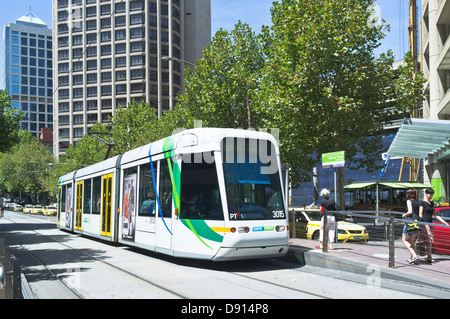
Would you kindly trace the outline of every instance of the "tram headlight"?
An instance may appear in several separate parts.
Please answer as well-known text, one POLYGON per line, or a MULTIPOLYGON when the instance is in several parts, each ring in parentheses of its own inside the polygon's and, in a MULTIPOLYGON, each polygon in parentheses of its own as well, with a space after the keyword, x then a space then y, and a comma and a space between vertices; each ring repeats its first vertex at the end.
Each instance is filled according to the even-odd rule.
POLYGON ((246 226, 244 227, 239 227, 238 230, 239 233, 249 233, 250 229, 250 228, 246 226))
POLYGON ((286 227, 282 225, 279 225, 275 227, 276 231, 279 232, 284 232, 286 229, 286 227))

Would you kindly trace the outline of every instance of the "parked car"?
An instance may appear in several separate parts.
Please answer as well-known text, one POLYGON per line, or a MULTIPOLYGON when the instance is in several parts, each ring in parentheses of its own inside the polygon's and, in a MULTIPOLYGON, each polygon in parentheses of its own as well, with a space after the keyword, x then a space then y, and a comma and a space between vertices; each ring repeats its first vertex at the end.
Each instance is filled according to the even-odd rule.
MULTIPOLYGON (((319 240, 321 217, 321 213, 318 211, 301 211, 296 213, 296 233, 297 237, 315 240, 319 240)), ((345 221, 338 221, 337 225, 338 241, 345 242, 351 241, 354 242, 359 242, 368 243, 369 235, 365 227, 357 224, 345 221)))
POLYGON ((57 207, 53 205, 48 205, 50 206, 45 206, 44 210, 43 211, 43 215, 49 216, 52 215, 56 215, 57 213, 57 207))
POLYGON ((39 205, 36 205, 32 208, 31 213, 32 214, 43 214, 43 208, 44 210, 43 206, 39 205))
POLYGON ((33 209, 33 205, 29 204, 26 204, 23 208, 23 213, 31 213, 32 209, 33 209))
POLYGON ((22 211, 23 207, 21 205, 14 203, 7 203, 5 209, 8 211, 12 211, 16 212, 18 211, 22 211))
MULTIPOLYGON (((437 220, 433 220, 433 224, 437 224, 434 227, 434 239, 433 248, 435 252, 439 253, 450 254, 450 228, 436 226, 439 225, 444 225, 437 220)), ((444 218, 448 222, 450 222, 450 207, 437 207, 436 212, 440 217, 444 218)))

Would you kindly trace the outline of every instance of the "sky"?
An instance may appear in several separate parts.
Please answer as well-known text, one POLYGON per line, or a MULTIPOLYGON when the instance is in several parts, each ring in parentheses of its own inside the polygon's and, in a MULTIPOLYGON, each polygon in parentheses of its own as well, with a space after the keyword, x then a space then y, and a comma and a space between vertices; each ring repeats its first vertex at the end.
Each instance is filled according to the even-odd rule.
MULTIPOLYGON (((261 29, 261 25, 271 25, 271 18, 270 9, 274 0, 211 0, 212 20, 212 35, 221 28, 227 30, 232 30, 234 26, 239 20, 249 24, 258 33, 261 29)), ((397 59, 402 59, 405 53, 409 50, 407 25, 409 21, 408 18, 409 10, 408 5, 409 1, 405 0, 376 0, 376 4, 381 17, 392 27, 387 37, 382 42, 382 46, 376 53, 386 52, 388 49, 392 49, 397 59)), ((52 0, 0 0, 1 5, 0 16, 0 26, 1 30, 0 43, 0 57, 1 61, 0 74, 0 88, 3 88, 3 34, 5 24, 12 23, 29 12, 31 6, 31 11, 51 28, 52 24, 52 0)))

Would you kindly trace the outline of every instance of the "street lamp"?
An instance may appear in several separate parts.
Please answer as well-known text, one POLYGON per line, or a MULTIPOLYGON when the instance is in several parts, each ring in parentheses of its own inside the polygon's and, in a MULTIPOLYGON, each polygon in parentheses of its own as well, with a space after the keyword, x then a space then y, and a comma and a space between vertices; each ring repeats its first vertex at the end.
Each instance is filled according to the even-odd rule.
POLYGON ((163 57, 160 59, 167 61, 176 61, 188 64, 195 67, 195 64, 188 61, 179 59, 177 58, 166 56, 164 57, 163 57))

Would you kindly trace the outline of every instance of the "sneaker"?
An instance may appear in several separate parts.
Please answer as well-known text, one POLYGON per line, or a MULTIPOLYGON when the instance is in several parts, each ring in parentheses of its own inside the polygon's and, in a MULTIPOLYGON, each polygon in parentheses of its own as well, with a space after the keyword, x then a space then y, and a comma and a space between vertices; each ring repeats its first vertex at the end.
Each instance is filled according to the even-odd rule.
POLYGON ((410 264, 412 264, 416 262, 419 258, 420 257, 416 256, 411 259, 406 261, 410 264))

